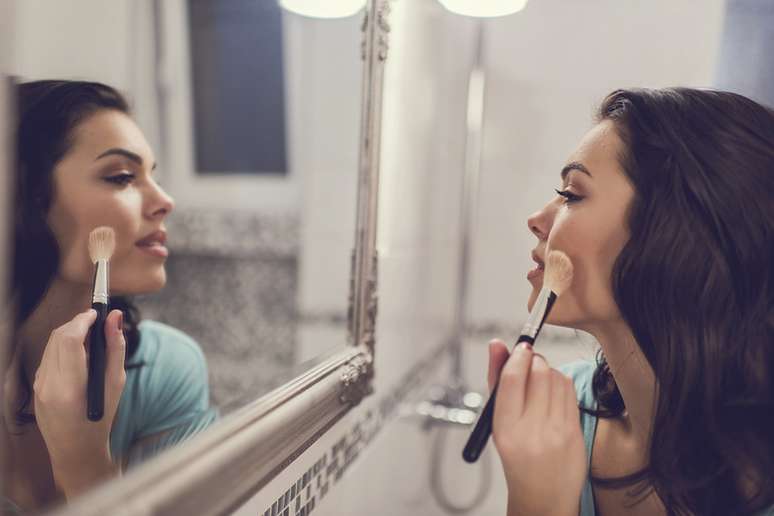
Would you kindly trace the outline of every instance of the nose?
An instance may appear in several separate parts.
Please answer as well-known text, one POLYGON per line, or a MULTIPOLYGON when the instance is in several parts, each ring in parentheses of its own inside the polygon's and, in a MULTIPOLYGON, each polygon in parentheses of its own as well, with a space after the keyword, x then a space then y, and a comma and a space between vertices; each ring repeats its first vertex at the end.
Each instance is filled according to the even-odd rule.
POLYGON ((551 210, 551 203, 529 216, 527 220, 528 226, 531 232, 541 241, 547 240, 549 234, 552 226, 553 218, 553 210, 551 210))
POLYGON ((154 182, 151 186, 151 192, 149 196, 146 213, 149 218, 154 219, 158 218, 162 219, 168 215, 173 209, 175 204, 174 199, 161 188, 161 186, 154 182))

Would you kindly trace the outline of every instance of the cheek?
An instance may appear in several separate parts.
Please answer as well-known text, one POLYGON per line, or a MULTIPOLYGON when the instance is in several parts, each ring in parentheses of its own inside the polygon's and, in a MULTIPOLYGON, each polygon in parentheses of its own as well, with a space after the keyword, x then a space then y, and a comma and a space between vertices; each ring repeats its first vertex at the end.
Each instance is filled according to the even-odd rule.
POLYGON ((587 320, 601 320, 615 317, 618 312, 612 295, 611 284, 612 268, 625 240, 620 228, 612 225, 606 226, 600 224, 601 217, 584 217, 578 216, 557 217, 547 244, 547 249, 558 249, 564 251, 572 261, 574 274, 570 289, 561 297, 557 307, 563 318, 577 324, 587 320))
POLYGON ((156 259, 149 261, 143 256, 134 255, 131 259, 126 259, 118 263, 111 263, 110 280, 111 295, 129 295, 146 294, 158 291, 165 286, 167 280, 165 264, 156 259))
POLYGON ((131 252, 138 237, 141 221, 141 203, 131 195, 118 196, 114 195, 100 197, 95 195, 88 199, 80 199, 81 202, 59 203, 52 207, 49 217, 49 223, 56 236, 61 251, 60 264, 60 276, 67 281, 90 284, 93 279, 93 266, 88 251, 88 240, 90 232, 98 226, 108 226, 114 229, 116 237, 116 249, 111 262, 111 277, 113 269, 121 268, 121 262, 125 260, 131 252))

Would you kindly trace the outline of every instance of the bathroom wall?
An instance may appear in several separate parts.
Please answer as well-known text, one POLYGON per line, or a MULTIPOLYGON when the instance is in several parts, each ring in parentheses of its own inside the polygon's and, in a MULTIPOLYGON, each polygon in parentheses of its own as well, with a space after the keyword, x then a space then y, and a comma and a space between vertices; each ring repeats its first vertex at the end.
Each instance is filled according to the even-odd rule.
MULTIPOLYGON (((448 13, 435 0, 393 1, 384 108, 383 158, 379 220, 380 269, 376 391, 273 482, 241 514, 272 514, 272 503, 281 515, 287 491, 289 514, 312 503, 315 515, 398 514, 444 515, 479 501, 466 513, 481 516, 505 514, 506 493, 499 462, 490 443, 479 465, 467 465, 459 458, 468 430, 456 428, 444 432, 414 415, 415 402, 427 396, 432 385, 447 381, 449 363, 426 359, 425 351, 448 337, 456 288, 458 258, 458 204, 463 160, 465 89, 474 46, 474 21, 448 13), (401 389, 401 376, 411 388, 401 389), (299 483, 304 492, 289 489, 299 483), (418 382, 415 367, 423 372, 418 382)), ((532 0, 524 11, 509 17, 484 21, 487 82, 482 171, 473 250, 468 313, 471 321, 464 349, 464 379, 469 388, 485 392, 486 342, 493 337, 513 337, 525 315, 529 287, 525 278, 535 241, 527 229, 526 218, 551 198, 562 164, 591 123, 595 107, 612 89, 630 86, 711 86, 723 19, 723 0, 676 2, 661 0, 642 5, 608 0, 578 3, 559 0, 532 0)), ((542 351, 553 365, 593 356, 596 342, 588 335, 547 327, 541 338, 542 351)))
POLYGON ((486 66, 490 73, 485 130, 481 198, 473 260, 471 312, 476 325, 491 321, 503 324, 522 311, 530 288, 522 273, 502 275, 502 271, 526 271, 532 262, 529 253, 537 240, 527 231, 526 218, 553 197, 553 188, 559 187, 559 171, 583 134, 591 127, 595 109, 608 92, 625 87, 712 86, 723 21, 724 0, 674 2, 661 0, 645 3, 619 2, 612 0, 579 3, 556 0, 531 1, 522 13, 487 22, 486 66))
POLYGON ((774 108, 774 59, 770 56, 774 55, 774 3, 769 0, 728 0, 720 54, 715 76, 717 87, 739 93, 774 108))

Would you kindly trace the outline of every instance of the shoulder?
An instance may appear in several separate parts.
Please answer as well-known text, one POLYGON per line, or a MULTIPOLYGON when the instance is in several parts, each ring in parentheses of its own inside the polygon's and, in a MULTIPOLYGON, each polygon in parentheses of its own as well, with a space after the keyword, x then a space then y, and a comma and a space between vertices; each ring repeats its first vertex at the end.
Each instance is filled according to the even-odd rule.
POLYGON ((140 344, 138 350, 127 364, 127 380, 118 410, 132 422, 134 438, 139 434, 147 434, 169 427, 192 414, 209 409, 209 393, 207 363, 200 347, 192 338, 181 331, 165 324, 145 319, 139 326, 140 334, 140 344))
POLYGON ((145 320, 139 325, 140 335, 140 344, 137 352, 128 363, 127 382, 134 381, 137 385, 137 395, 143 402, 157 407, 165 405, 159 401, 165 399, 167 406, 176 404, 201 403, 208 399, 207 364, 200 347, 192 338, 181 331, 165 324, 150 320, 145 320))
POLYGON ((209 406, 208 374, 206 362, 200 347, 192 338, 181 331, 165 324, 150 320, 144 320, 139 324, 140 342, 136 352, 126 363, 126 380, 111 434, 111 449, 115 456, 124 455, 136 438, 168 428, 192 413, 206 410, 209 406))
POLYGON ((576 387, 581 386, 585 387, 588 385, 590 388, 594 372, 596 369, 596 362, 589 360, 580 360, 564 364, 556 368, 558 370, 566 376, 570 377, 576 385, 576 387))
POLYGON ((139 324, 140 338, 140 344, 137 351, 128 362, 127 366, 136 365, 141 367, 162 368, 170 366, 176 369, 189 369, 193 367, 206 369, 206 363, 204 355, 198 343, 184 332, 165 324, 150 320, 144 320, 139 324))
POLYGON ((561 373, 572 379, 574 384, 578 401, 586 407, 591 409, 594 405, 594 401, 592 385, 593 376, 597 366, 596 362, 592 360, 580 360, 561 365, 557 368, 561 373))

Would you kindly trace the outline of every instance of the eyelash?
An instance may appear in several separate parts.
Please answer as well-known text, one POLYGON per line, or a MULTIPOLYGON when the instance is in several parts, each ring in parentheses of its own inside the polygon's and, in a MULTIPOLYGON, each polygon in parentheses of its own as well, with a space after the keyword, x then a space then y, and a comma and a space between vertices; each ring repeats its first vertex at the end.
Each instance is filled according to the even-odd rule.
POLYGON ((105 180, 118 185, 124 186, 130 183, 135 178, 134 174, 125 173, 123 174, 119 174, 112 176, 106 177, 105 180))
POLYGON ((559 190, 555 189, 555 191, 559 196, 564 197, 566 203, 572 203, 580 201, 583 198, 566 190, 559 190))

